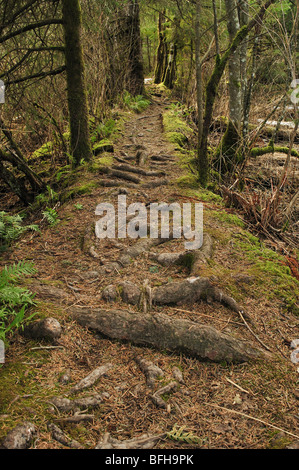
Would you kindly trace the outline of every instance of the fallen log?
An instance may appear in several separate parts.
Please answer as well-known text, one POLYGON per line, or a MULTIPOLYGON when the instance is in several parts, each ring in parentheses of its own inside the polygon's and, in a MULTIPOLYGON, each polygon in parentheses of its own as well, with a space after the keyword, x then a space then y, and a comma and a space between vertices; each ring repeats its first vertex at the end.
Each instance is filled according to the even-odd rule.
POLYGON ((123 341, 128 341, 134 344, 157 348, 161 350, 180 353, 205 361, 222 362, 222 361, 239 363, 251 360, 264 359, 271 357, 268 353, 257 348, 249 343, 220 332, 212 327, 183 319, 175 319, 161 313, 151 314, 138 314, 124 310, 110 310, 72 307, 71 312, 75 320, 82 325, 98 332, 106 337, 123 341))

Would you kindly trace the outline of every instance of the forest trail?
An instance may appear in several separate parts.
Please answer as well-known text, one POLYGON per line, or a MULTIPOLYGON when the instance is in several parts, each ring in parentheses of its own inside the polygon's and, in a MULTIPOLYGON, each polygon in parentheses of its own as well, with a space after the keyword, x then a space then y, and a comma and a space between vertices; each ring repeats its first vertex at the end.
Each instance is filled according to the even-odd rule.
MULTIPOLYGON (((62 324, 62 336, 54 344, 41 340, 30 340, 17 334, 7 354, 3 376, 6 386, 3 413, 0 417, 0 438, 16 425, 25 421, 33 422, 38 431, 35 449, 75 447, 93 448, 97 445, 103 448, 117 448, 119 441, 135 439, 146 434, 154 438, 145 445, 161 449, 226 448, 264 448, 286 445, 299 438, 297 409, 296 372, 289 359, 289 346, 285 338, 291 338, 298 321, 290 312, 281 313, 279 302, 254 296, 255 280, 248 270, 251 262, 236 248, 238 237, 243 237, 243 227, 229 224, 220 214, 229 214, 217 201, 201 199, 197 192, 193 196, 177 187, 176 181, 185 171, 175 145, 170 143, 163 132, 162 117, 169 103, 162 98, 155 101, 140 115, 133 114, 125 126, 123 134, 115 144, 112 164, 88 175, 90 181, 103 181, 91 193, 79 196, 58 208, 59 222, 56 226, 45 228, 40 235, 28 234, 2 258, 4 264, 24 259, 33 261, 38 273, 30 287, 37 295, 39 317, 54 317, 62 324), (80 325, 74 318, 74 313, 103 309, 109 312, 125 310, 137 315, 146 315, 147 300, 140 306, 140 296, 149 285, 151 293, 172 283, 184 283, 190 276, 190 266, 173 262, 161 264, 159 254, 170 260, 183 251, 183 239, 172 240, 134 252, 137 242, 130 239, 100 240, 95 237, 95 208, 102 202, 116 204, 120 194, 127 196, 127 204, 140 203, 204 202, 204 231, 213 240, 213 250, 202 263, 200 275, 207 276, 220 291, 220 297, 188 299, 184 297, 174 305, 155 303, 151 313, 166 315, 172 321, 181 319, 214 328, 219 332, 244 341, 272 354, 271 360, 235 364, 224 361, 202 362, 186 354, 146 347, 130 341, 117 341, 80 325), (95 397, 98 401, 96 406, 84 420, 76 411, 62 411, 57 401, 51 405, 52 398, 72 396, 72 388, 96 369, 108 364, 95 383, 80 394, 80 398, 95 397), (225 306, 221 299, 226 292, 236 294, 251 319, 250 328, 228 302, 225 306), (175 428, 185 427, 175 441, 166 436, 175 428), (63 430, 64 438, 59 437, 53 423, 63 430), (150 386, 148 372, 153 372, 150 386), (132 172, 128 166, 135 168, 139 173, 132 172)), ((137 440, 123 445, 133 448, 143 445, 137 440)))

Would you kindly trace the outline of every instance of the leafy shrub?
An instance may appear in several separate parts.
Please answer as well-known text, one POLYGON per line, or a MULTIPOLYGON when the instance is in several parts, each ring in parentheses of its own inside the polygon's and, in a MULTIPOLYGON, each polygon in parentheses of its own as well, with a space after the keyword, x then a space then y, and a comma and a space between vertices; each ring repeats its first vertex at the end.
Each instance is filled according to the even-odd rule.
POLYGON ((34 294, 24 288, 14 285, 21 278, 28 275, 34 274, 36 271, 32 264, 23 261, 8 267, 6 265, 0 273, 0 340, 6 341, 7 333, 16 328, 18 328, 26 321, 32 318, 32 314, 29 318, 25 319, 25 314, 28 307, 29 306, 34 304, 34 294))
POLYGON ((23 226, 22 223, 23 218, 19 215, 10 215, 3 211, 0 214, 0 253, 6 250, 14 240, 18 239, 22 234, 28 230, 32 230, 39 231, 38 225, 31 225, 23 226))

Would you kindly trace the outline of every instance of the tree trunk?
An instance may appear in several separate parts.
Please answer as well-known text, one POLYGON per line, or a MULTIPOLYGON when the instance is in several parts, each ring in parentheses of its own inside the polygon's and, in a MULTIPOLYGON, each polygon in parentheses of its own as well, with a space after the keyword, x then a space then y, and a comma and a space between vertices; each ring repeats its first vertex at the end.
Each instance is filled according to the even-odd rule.
POLYGON ((128 63, 128 72, 126 82, 126 88, 133 96, 142 95, 144 91, 144 74, 142 52, 140 26, 140 12, 138 0, 132 0, 129 5, 127 25, 129 52, 128 63))
POLYGON ((81 159, 90 160, 92 156, 90 141, 88 115, 88 109, 85 83, 84 62, 80 36, 81 28, 81 12, 79 0, 62 0, 63 21, 65 41, 65 54, 67 78, 68 101, 71 137, 71 151, 73 158, 73 166, 79 166, 81 159))
POLYGON ((174 42, 170 44, 170 47, 167 66, 163 83, 167 88, 171 89, 174 87, 174 83, 176 74, 176 66, 177 48, 176 44, 174 42))
MULTIPOLYGON (((229 77, 228 81, 229 97, 229 120, 227 128, 219 147, 218 153, 222 155, 221 171, 226 172, 232 167, 236 160, 236 155, 238 151, 238 147, 240 142, 240 136, 242 116, 242 96, 241 73, 241 47, 238 47, 230 56, 228 65, 229 77)), ((236 0, 225 0, 227 16, 227 27, 231 44, 240 29, 240 24, 236 0)))
POLYGON ((200 52, 200 47, 201 43, 200 38, 200 31, 201 9, 201 1, 197 0, 196 7, 195 32, 195 45, 196 67, 196 74, 197 96, 198 123, 198 141, 197 145, 198 161, 198 166, 199 180, 202 186, 206 186, 208 178, 208 170, 209 166, 208 163, 207 158, 203 159, 201 157, 202 155, 200 151, 203 131, 203 92, 202 69, 202 64, 200 52))
POLYGON ((187 320, 174 319, 160 313, 150 314, 138 314, 124 310, 107 310, 88 308, 77 308, 73 307, 72 312, 75 319, 82 325, 97 331, 107 337, 136 344, 184 354, 203 361, 224 362, 245 362, 250 360, 265 359, 270 357, 270 355, 256 348, 249 343, 232 337, 218 331, 212 327, 187 320))
POLYGON ((157 55, 155 72, 154 81, 155 84, 160 84, 162 81, 163 77, 165 60, 166 52, 166 48, 165 27, 164 28, 165 20, 165 10, 162 11, 164 12, 159 12, 158 29, 159 39, 159 43, 157 51, 157 55))

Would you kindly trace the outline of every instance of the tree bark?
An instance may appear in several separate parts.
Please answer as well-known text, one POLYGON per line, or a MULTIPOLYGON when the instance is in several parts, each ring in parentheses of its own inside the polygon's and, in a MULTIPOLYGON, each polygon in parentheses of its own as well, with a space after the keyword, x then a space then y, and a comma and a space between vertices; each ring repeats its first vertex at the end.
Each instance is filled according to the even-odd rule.
POLYGON ((84 63, 80 36, 81 28, 81 12, 79 0, 62 0, 63 21, 65 41, 65 54, 67 79, 68 102, 70 123, 71 143, 71 151, 73 158, 73 166, 79 166, 81 159, 90 160, 92 156, 89 131, 88 110, 85 82, 84 63))
POLYGON ((129 48, 128 65, 128 72, 126 82, 126 88, 133 96, 142 95, 144 91, 144 74, 141 43, 140 22, 140 9, 138 0, 132 0, 129 5, 127 22, 128 44, 129 48))
POLYGON ((164 12, 159 12, 158 28, 159 42, 159 43, 157 51, 157 55, 155 72, 154 81, 155 84, 160 84, 162 81, 163 77, 165 60, 166 52, 166 47, 165 40, 166 42, 165 33, 165 26, 164 28, 165 20, 165 10, 162 11, 164 12))

